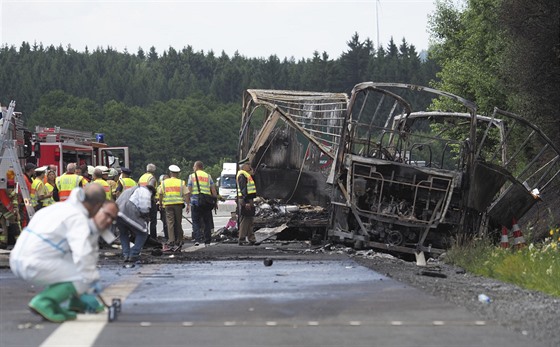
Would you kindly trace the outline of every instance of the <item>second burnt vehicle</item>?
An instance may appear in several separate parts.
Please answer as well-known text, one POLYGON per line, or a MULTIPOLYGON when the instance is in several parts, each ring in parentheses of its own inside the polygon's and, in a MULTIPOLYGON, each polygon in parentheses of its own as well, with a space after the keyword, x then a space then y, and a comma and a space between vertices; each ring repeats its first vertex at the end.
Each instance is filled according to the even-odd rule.
POLYGON ((476 104, 457 95, 426 87, 408 84, 365 82, 355 86, 350 94, 271 90, 246 90, 244 97, 239 146, 239 161, 250 161, 254 168, 258 194, 266 201, 299 206, 298 211, 281 217, 261 211, 261 225, 272 227, 282 224, 296 233, 310 231, 317 238, 349 244, 357 248, 373 248, 387 251, 412 254, 420 252, 439 254, 449 247, 454 239, 482 234, 498 235, 502 226, 509 229, 558 183, 560 151, 541 129, 519 116, 496 108, 490 116, 478 115, 476 104), (452 111, 433 111, 438 106, 452 111), (318 209, 323 213, 305 214, 318 209))

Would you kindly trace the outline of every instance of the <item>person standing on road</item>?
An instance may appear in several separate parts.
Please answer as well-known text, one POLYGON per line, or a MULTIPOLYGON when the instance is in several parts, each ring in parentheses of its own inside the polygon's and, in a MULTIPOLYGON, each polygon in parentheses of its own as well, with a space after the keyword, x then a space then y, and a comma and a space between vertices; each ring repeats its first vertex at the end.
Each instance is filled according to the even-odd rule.
POLYGON ((163 225, 164 240, 167 242, 169 236, 168 235, 168 229, 164 206, 160 203, 160 199, 159 198, 161 194, 161 184, 165 179, 169 178, 169 175, 165 174, 161 174, 159 178, 159 183, 158 187, 156 191, 156 202, 157 208, 160 214, 160 219, 163 225))
POLYGON ((47 171, 45 186, 51 196, 51 198, 46 201, 45 206, 48 206, 53 204, 58 201, 59 201, 58 190, 56 186, 56 171, 49 169, 48 168, 48 173, 47 171))
POLYGON ((192 210, 191 216, 193 229, 193 238, 195 242, 195 246, 199 245, 203 240, 207 247, 211 241, 211 230, 214 226, 213 221, 212 210, 217 206, 203 206, 201 202, 202 195, 208 195, 216 198, 217 196, 216 188, 211 176, 203 170, 204 167, 202 161, 195 161, 193 168, 194 172, 189 177, 187 186, 188 190, 187 205, 187 214, 191 208, 192 210), (203 223, 204 231, 202 234, 201 229, 203 223))
POLYGON ((86 183, 88 183, 92 181, 92 169, 91 171, 87 164, 83 164, 79 166, 79 172, 76 172, 82 176, 86 183))
POLYGON ((74 188, 81 187, 83 186, 83 182, 84 180, 82 176, 76 174, 76 163, 69 163, 66 168, 66 172, 57 178, 56 181, 60 201, 66 201, 74 188))
POLYGON ((115 198, 118 198, 124 191, 133 187, 137 186, 137 182, 129 176, 133 173, 132 172, 129 168, 123 167, 121 173, 121 178, 118 179, 115 198))
POLYGON ((111 189, 110 185, 103 178, 103 173, 102 169, 98 168, 94 168, 92 178, 93 182, 98 184, 102 186, 104 189, 106 195, 106 199, 109 200, 113 200, 111 189))
POLYGON ((118 172, 115 168, 111 168, 108 172, 106 181, 109 185, 111 187, 111 191, 113 199, 114 200, 116 200, 116 189, 118 185, 117 181, 118 177, 118 172))
POLYGON ((45 205, 45 201, 52 196, 48 191, 45 186, 44 181, 45 173, 48 166, 43 166, 35 169, 35 177, 33 180, 31 189, 30 194, 31 201, 34 209, 36 211, 40 210, 45 205))
MULTIPOLYGON (((139 186, 152 186, 157 191, 157 181, 155 175, 156 167, 153 163, 149 163, 146 167, 146 172, 139 178, 138 183, 139 186)), ((156 200, 152 198, 152 203, 153 203, 149 212, 149 235, 153 240, 157 240, 157 211, 156 200)))
POLYGON ((255 211, 254 199, 256 198, 256 186, 252 174, 253 170, 249 163, 243 163, 236 176, 237 184, 238 211, 239 221, 239 234, 238 245, 244 245, 247 238, 250 245, 254 245, 256 243, 256 239, 253 230, 255 211))
POLYGON ((169 165, 169 178, 165 179, 161 184, 159 198, 160 206, 164 206, 168 230, 168 239, 167 243, 163 245, 163 251, 171 251, 175 252, 181 250, 183 242, 182 215, 182 211, 185 205, 185 200, 187 197, 187 188, 184 181, 178 178, 181 169, 176 165, 169 165))
MULTIPOLYGON (((24 167, 24 177, 26 186, 29 193, 31 195, 33 180, 34 172, 37 167, 34 163, 27 163, 24 167)), ((21 226, 24 227, 28 224, 30 219, 28 213, 23 196, 21 190, 21 186, 18 192, 20 201, 19 200, 20 209, 22 213, 20 214, 21 218, 21 226)))
POLYGON ((119 212, 117 221, 117 225, 119 232, 122 250, 122 255, 125 262, 135 262, 139 261, 140 252, 148 237, 148 231, 147 224, 149 221, 149 215, 156 189, 152 186, 137 186, 123 192, 116 201, 119 208, 119 212), (134 234, 134 246, 130 249, 130 239, 129 234, 134 234))
MULTIPOLYGON (((91 218, 97 214, 106 200, 103 188, 97 184, 89 184, 84 189, 78 188, 73 190, 65 202, 54 204, 37 212, 19 237, 10 255, 10 268, 16 276, 35 285, 47 286, 29 302, 29 308, 51 322, 61 322, 76 318, 76 314, 60 306, 60 304, 89 290, 100 291, 99 274, 97 267, 98 254, 97 249, 97 233, 93 241, 92 230, 97 230, 91 218)), ((111 215, 111 219, 116 217, 116 213, 111 215)))

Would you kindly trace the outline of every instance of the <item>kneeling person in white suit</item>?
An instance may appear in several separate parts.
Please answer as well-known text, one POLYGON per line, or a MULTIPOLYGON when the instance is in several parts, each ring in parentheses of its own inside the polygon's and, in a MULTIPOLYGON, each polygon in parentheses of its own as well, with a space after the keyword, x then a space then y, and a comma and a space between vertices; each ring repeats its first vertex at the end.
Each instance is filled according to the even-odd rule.
POLYGON ((102 208, 106 200, 105 192, 102 186, 92 183, 83 188, 77 188, 73 190, 68 200, 43 208, 35 214, 18 239, 10 255, 10 266, 13 273, 20 278, 37 285, 47 286, 44 290, 35 296, 29 303, 29 308, 47 320, 54 322, 61 322, 76 318, 76 313, 60 305, 70 299, 70 307, 82 306, 78 310, 88 309, 97 310, 100 305, 90 301, 91 297, 81 296, 89 292, 99 293, 101 289, 99 283, 100 276, 96 266, 98 259, 98 238, 101 230, 105 230, 115 219, 118 209, 113 203, 102 208))

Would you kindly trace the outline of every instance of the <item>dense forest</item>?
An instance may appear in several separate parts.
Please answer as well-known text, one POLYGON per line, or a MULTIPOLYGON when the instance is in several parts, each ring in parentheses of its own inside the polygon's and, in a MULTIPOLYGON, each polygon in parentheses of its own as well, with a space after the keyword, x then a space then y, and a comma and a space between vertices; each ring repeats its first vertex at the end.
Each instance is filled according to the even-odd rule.
POLYGON ((442 68, 434 87, 459 95, 476 102, 481 114, 491 113, 495 106, 521 115, 541 127, 553 141, 560 145, 560 1, 540 0, 470 0, 466 1, 446 0, 437 0, 435 13, 431 16, 430 25, 432 41, 429 54, 442 68))
MULTIPOLYGON (((266 59, 198 51, 190 46, 158 52, 152 47, 146 52, 141 48, 135 53, 117 51, 109 47, 78 52, 69 47, 44 46, 40 43, 23 42, 19 47, 5 45, 0 48, 0 103, 5 105, 11 100, 17 100, 17 110, 23 112, 27 126, 54 126, 105 133, 106 142, 116 146, 127 145, 131 150, 132 168, 136 177, 142 172, 147 162, 153 162, 160 168, 166 168, 171 162, 190 169, 193 161, 201 159, 208 165, 218 167, 221 163, 235 158, 238 137, 242 92, 247 89, 282 89, 349 93, 355 84, 364 81, 400 82, 432 86, 477 102, 480 114, 489 114, 495 106, 523 115, 546 130, 549 136, 559 143, 560 77, 560 2, 545 0, 436 0, 436 12, 430 16, 429 28, 432 40, 427 59, 421 59, 415 47, 403 38, 399 44, 392 40, 384 47, 376 48, 369 39, 363 40, 355 33, 347 43, 347 50, 334 60, 325 53, 314 52, 311 58, 296 60, 271 56, 266 59)), ((432 108, 449 108, 436 102, 432 108)))
POLYGON ((171 48, 159 54, 153 47, 147 52, 140 48, 136 54, 116 51, 110 48, 98 48, 93 51, 78 52, 72 49, 24 42, 19 48, 5 46, 0 49, 0 100, 5 106, 11 99, 16 100, 18 110, 24 113, 27 127, 32 128, 36 125, 51 126, 105 133, 106 142, 116 146, 125 145, 131 148, 132 168, 137 176, 148 162, 154 162, 160 169, 174 163, 190 168, 193 161, 201 159, 211 166, 235 158, 238 138, 242 92, 247 89, 280 89, 316 91, 349 92, 356 83, 371 79, 426 84, 435 77, 437 65, 430 61, 422 61, 415 47, 403 39, 399 47, 392 41, 384 48, 374 49, 371 40, 361 41, 356 33, 348 42, 348 50, 337 59, 315 52, 311 58, 298 61, 278 58, 275 54, 266 59, 249 58, 235 54, 232 58, 223 53, 218 57, 212 52, 198 52, 188 46, 179 51, 171 48))

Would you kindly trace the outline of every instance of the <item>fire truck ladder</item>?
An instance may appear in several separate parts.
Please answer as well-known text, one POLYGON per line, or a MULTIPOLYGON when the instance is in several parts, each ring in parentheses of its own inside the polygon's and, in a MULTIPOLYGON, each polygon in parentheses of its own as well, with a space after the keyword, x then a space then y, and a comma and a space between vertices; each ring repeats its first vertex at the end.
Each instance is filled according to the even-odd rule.
MULTIPOLYGON (((1 145, 0 154, 0 166, 12 168, 15 174, 16 182, 16 192, 19 186, 27 211, 29 219, 34 215, 35 211, 31 203, 30 194, 27 187, 22 169, 18 160, 18 157, 15 146, 16 141, 11 139, 9 133, 15 106, 15 101, 11 100, 9 107, 6 112, 2 112, 2 119, 3 121, 0 136, 1 145)), ((6 180, 6 177, 0 177, 0 184, 4 182, 7 187, 7 182, 1 180, 6 180)))
MULTIPOLYGON (((42 133, 46 136, 52 135, 58 137, 58 142, 80 143, 89 142, 93 141, 95 139, 92 132, 88 131, 84 131, 68 129, 63 128, 56 126, 53 128, 49 128, 40 126, 36 126, 35 131, 36 134, 42 133)), ((49 142, 46 137, 44 141, 49 142)))

